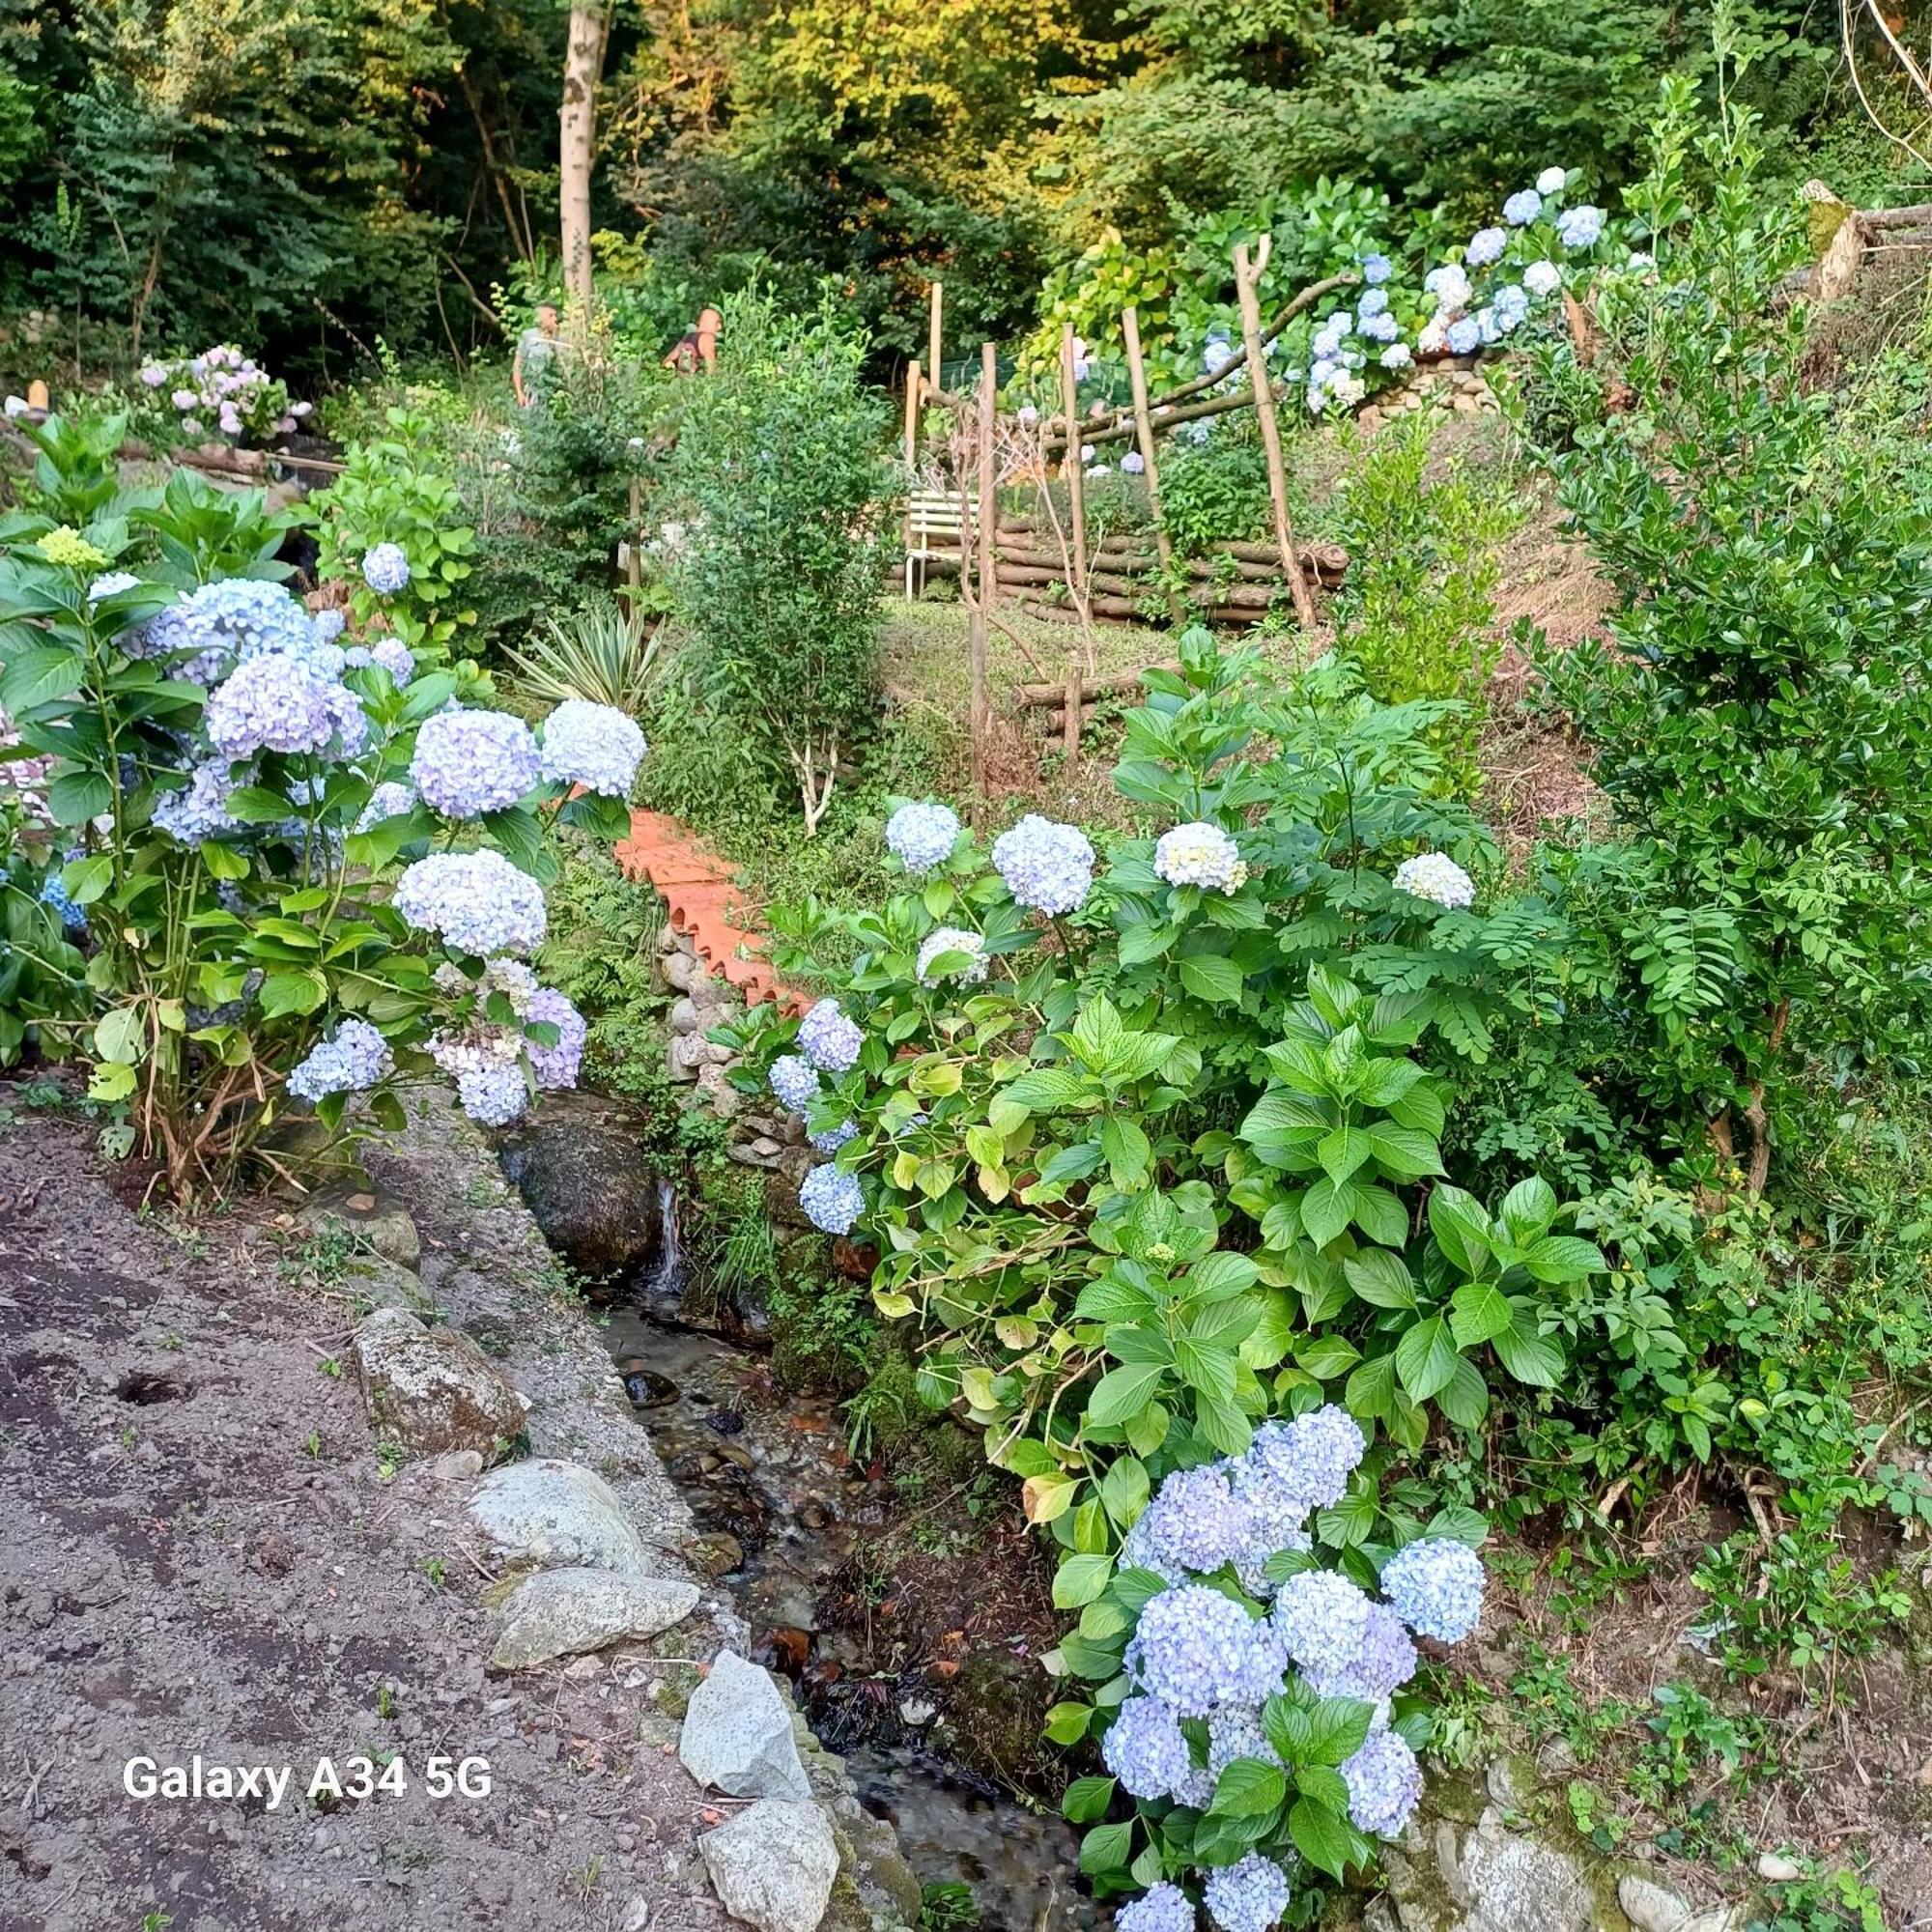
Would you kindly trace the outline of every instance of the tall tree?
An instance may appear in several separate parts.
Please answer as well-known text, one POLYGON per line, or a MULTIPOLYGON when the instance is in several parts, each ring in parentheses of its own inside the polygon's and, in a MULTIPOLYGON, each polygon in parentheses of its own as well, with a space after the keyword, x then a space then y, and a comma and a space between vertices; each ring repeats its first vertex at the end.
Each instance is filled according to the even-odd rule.
POLYGON ((596 94, 603 67, 608 19, 601 0, 591 5, 574 5, 570 12, 560 112, 559 173, 560 243, 566 290, 582 310, 587 310, 592 294, 591 190, 596 146, 596 94))

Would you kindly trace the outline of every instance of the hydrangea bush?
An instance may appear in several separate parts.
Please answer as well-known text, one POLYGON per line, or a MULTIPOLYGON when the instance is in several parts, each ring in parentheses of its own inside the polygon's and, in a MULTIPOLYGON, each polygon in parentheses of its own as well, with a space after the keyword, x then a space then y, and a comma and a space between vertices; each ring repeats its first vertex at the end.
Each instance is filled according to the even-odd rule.
MULTIPOLYGON (((885 833, 913 888, 875 913, 777 913, 781 967, 812 973, 832 993, 801 1023, 761 1009, 730 1037, 822 1151, 801 1199, 819 1227, 876 1244, 876 1307, 925 1325, 918 1386, 983 1430, 989 1458, 1020 1478, 1025 1511, 1062 1548, 1058 1600, 1082 1617, 1052 1663, 1098 1688, 1054 1711, 1051 1735, 1071 1744, 1104 1727, 1167 1642, 1123 1651, 1144 1602, 1104 1594, 1130 1572, 1211 1577, 1196 1615, 1228 1623, 1207 1650, 1249 1696, 1219 1690, 1182 1725, 1302 1696, 1270 1649, 1245 1659, 1235 1642, 1284 1550, 1360 1585, 1402 1545, 1481 1533, 1411 1478, 1381 1487, 1387 1464, 1419 1449, 1434 1417, 1472 1430, 1498 1378, 1544 1388, 1561 1377, 1563 1313, 1604 1262, 1544 1181, 1526 1179, 1491 1206, 1452 1182, 1442 1155, 1448 1068, 1486 1057, 1498 1017, 1556 1010, 1564 925, 1540 897, 1497 898, 1498 865, 1467 810, 1442 799, 1427 734, 1443 706, 1373 704, 1332 662, 1277 687, 1255 659, 1194 632, 1127 724, 1116 786, 1164 832, 1104 842, 1041 818, 941 848, 927 804, 904 806, 885 833)), ((1104 1824, 1089 1866, 1113 1884, 1227 1865, 1292 1830, 1219 1836, 1199 1856, 1185 1826, 1150 1860, 1118 1819, 1104 1824)), ((1351 1649, 1305 1661, 1326 1696, 1407 1653, 1383 1613, 1351 1649)), ((1343 1782, 1321 1779, 1336 1822, 1317 1834, 1329 1869, 1361 1852, 1343 1782)), ((1363 1760, 1362 1817, 1392 1815, 1392 1745, 1363 1760)))
POLYGON ((288 387, 236 345, 219 343, 191 357, 150 360, 139 369, 133 393, 135 427, 161 445, 223 439, 242 446, 264 446, 296 431, 311 412, 311 404, 292 400, 288 387))
POLYGON ((196 578, 212 560, 191 518, 103 516, 84 451, 57 418, 29 432, 41 446, 41 504, 0 523, 0 692, 19 749, 43 761, 43 826, 10 804, 6 923, 37 977, 31 989, 0 978, 0 1048, 15 1049, 32 1024, 43 1049, 91 1062, 90 1098, 116 1113, 115 1142, 157 1162, 178 1196, 225 1180, 291 1111, 313 1111, 332 1130, 358 1094, 379 1125, 401 1124, 395 1084, 440 1066, 475 1119, 503 1125, 545 1089, 574 1085, 584 1037, 582 1017, 523 963, 544 938, 553 827, 560 820, 609 838, 628 822, 622 804, 645 747, 631 720, 563 705, 536 729, 485 704, 487 687, 449 668, 422 668, 395 637, 352 641, 337 611, 311 613, 273 576, 196 578))

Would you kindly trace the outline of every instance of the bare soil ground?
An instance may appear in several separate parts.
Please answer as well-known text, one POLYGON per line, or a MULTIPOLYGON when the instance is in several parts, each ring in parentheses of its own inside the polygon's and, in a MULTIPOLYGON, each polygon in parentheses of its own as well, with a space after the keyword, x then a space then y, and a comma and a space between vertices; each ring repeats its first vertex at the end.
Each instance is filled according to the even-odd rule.
MULTIPOLYGON (((326 1251, 303 1247, 260 1206, 194 1228, 136 1214, 116 1193, 80 1121, 8 1104, 0 1087, 0 1925, 8 1932, 301 1932, 425 1925, 709 1930, 725 1924, 692 1844, 716 1816, 675 1762, 659 1694, 678 1668, 636 1645, 504 1681, 485 1676, 492 1564, 466 1524, 460 1492, 416 1463, 389 1471, 379 1458, 353 1375, 337 1374, 355 1314, 326 1251), (186 1767, 197 1753, 207 1765, 292 1766, 295 1784, 281 1804, 133 1798, 122 1783, 130 1758, 186 1767), (407 1789, 327 1803, 301 1795, 321 1758, 350 1780, 355 1755, 401 1767, 407 1789), (434 1758, 487 1760, 488 1795, 430 1795, 434 1758)), ((544 1276, 541 1243, 467 1130, 431 1117, 383 1164, 423 1228, 425 1285, 531 1399, 531 1446, 589 1463, 618 1487, 646 1533, 674 1541, 684 1520, 587 1321, 544 1276)), ((652 1648, 708 1658, 717 1642, 700 1612, 652 1648)))

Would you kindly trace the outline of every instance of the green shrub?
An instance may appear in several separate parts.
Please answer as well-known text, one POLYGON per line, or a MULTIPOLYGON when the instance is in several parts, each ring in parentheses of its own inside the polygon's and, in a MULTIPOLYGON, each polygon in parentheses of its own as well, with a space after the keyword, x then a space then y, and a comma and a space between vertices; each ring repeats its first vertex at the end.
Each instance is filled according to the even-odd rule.
POLYGON ((872 728, 876 707, 883 528, 894 492, 882 450, 884 408, 860 383, 864 345, 843 330, 831 310, 796 322, 781 316, 767 298, 747 295, 727 301, 723 331, 731 348, 712 376, 686 384, 667 482, 670 496, 688 508, 689 534, 674 576, 709 704, 765 768, 797 787, 808 832, 815 832, 857 745, 872 728))

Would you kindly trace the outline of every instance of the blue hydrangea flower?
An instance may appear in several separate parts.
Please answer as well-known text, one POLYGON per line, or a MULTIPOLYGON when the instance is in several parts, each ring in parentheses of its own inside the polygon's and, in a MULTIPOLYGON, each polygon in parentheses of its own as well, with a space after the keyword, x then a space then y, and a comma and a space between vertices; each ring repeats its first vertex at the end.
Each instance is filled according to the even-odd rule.
POLYGON ((1414 356, 1407 345, 1397 341, 1382 351, 1378 359, 1380 366, 1387 370, 1398 372, 1411 368, 1414 356))
POLYGON ((1381 1573, 1381 1587, 1398 1615, 1416 1633, 1446 1642, 1458 1642, 1474 1631, 1480 1619, 1485 1584, 1484 1569, 1477 1554, 1462 1543, 1446 1538, 1427 1538, 1407 1545, 1392 1557, 1381 1573))
POLYGON ((1418 1657, 1398 1614, 1386 1605, 1370 1602, 1360 1648, 1354 1659, 1339 1669, 1307 1671, 1308 1682, 1322 1696, 1347 1697, 1378 1706, 1413 1676, 1418 1657))
POLYGON ((332 644, 338 642, 346 627, 346 613, 336 609, 326 609, 312 613, 311 619, 313 639, 319 644, 332 644))
POLYGON ((834 1127, 808 1134, 808 1143, 814 1151, 827 1155, 835 1154, 844 1146, 857 1136, 859 1130, 856 1122, 847 1119, 834 1127))
POLYGON ((312 1105, 329 1094, 367 1091, 394 1070, 389 1046, 378 1029, 365 1019, 354 1018, 342 1021, 331 1039, 321 1042, 289 1072, 286 1085, 291 1094, 312 1105))
POLYGON ((1154 1697, 1139 1694, 1123 1700, 1102 1742, 1101 1754, 1106 1767, 1131 1796, 1147 1800, 1164 1799, 1187 1783, 1195 1769, 1187 1743, 1172 1709, 1154 1697))
POLYGON ((1458 309, 1466 302, 1470 294, 1470 285, 1465 270, 1459 265, 1445 264, 1430 271, 1424 278, 1424 290, 1435 297, 1439 309, 1458 309))
POLYGON ((1588 204, 1582 204, 1564 211, 1558 215, 1556 226, 1559 239, 1565 247, 1574 250, 1585 250, 1593 246, 1602 236, 1605 220, 1604 210, 1588 204))
POLYGON ((847 1235, 864 1212, 863 1191, 857 1177, 840 1171, 835 1164, 827 1163, 810 1169, 799 1190, 800 1207, 814 1226, 837 1236, 847 1235))
POLYGON ((1502 211, 1505 222, 1512 227, 1528 226, 1539 218, 1543 211, 1543 196, 1536 188, 1527 188, 1512 194, 1505 200, 1502 211))
POLYGON ((1397 1731, 1383 1729, 1371 1732, 1360 1748, 1339 1768, 1349 1790, 1349 1813, 1356 1828, 1369 1835, 1392 1838, 1400 1834, 1421 1799, 1422 1774, 1412 1749, 1397 1731))
POLYGON ((1273 1624, 1292 1661, 1309 1676, 1334 1676, 1359 1660, 1366 1636, 1370 1600, 1359 1588, 1339 1573, 1316 1569, 1298 1573, 1280 1585, 1272 1610, 1273 1624))
POLYGON ((88 604, 92 606, 139 585, 142 580, 134 574, 124 571, 115 571, 97 576, 90 583, 86 594, 88 604))
POLYGON ((843 1012, 838 999, 827 998, 817 1001, 801 1021, 797 1035, 797 1044, 807 1061, 819 1071, 839 1075, 855 1065, 865 1040, 861 1028, 843 1012))
POLYGON ((1230 1708, 1214 1714, 1208 1722, 1209 1735, 1208 1770, 1215 1779, 1236 1759, 1251 1758, 1279 1767, 1283 1761, 1266 1735, 1258 1709, 1230 1708))
POLYGON ((1162 1880, 1138 1898, 1121 1908, 1115 1918, 1116 1932, 1195 1932, 1196 1922, 1194 1908, 1184 1892, 1172 1884, 1162 1880))
POLYGON ((1396 318, 1391 314, 1385 312, 1364 318, 1360 324, 1358 331, 1365 339, 1383 344, 1394 342, 1400 335, 1400 326, 1396 318))
POLYGON ((1208 1717, 1223 1705, 1259 1705, 1280 1689, 1286 1662, 1282 1640, 1266 1622, 1254 1619, 1240 1604, 1208 1585, 1183 1584, 1164 1590, 1143 1608, 1137 1631, 1141 1686, 1183 1717, 1208 1717))
POLYGON ((198 848, 205 840, 239 827, 227 810, 227 801, 239 784, 247 781, 231 778, 229 761, 221 757, 200 762, 193 768, 187 787, 157 792, 151 816, 155 827, 182 844, 198 848))
POLYGON ((1209 1573, 1231 1560, 1246 1527, 1246 1520, 1236 1504, 1227 1476, 1215 1466, 1208 1465, 1171 1473, 1134 1526, 1141 1534, 1141 1546, 1154 1560, 1147 1566, 1164 1573, 1170 1569, 1209 1573))
POLYGON ((1539 192, 1547 197, 1562 192, 1567 185, 1567 172, 1563 167, 1553 165, 1540 172, 1535 185, 1539 192))
POLYGON ((1554 263, 1546 260, 1530 264, 1523 271, 1522 284, 1529 294, 1539 298, 1546 298, 1554 294, 1562 286, 1562 271, 1554 263))
POLYGON ((960 820, 948 807, 933 803, 914 803, 898 808, 888 820, 885 837, 888 848, 914 876, 923 876, 948 861, 960 832, 960 820))
POLYGON ((1393 270, 1389 257, 1380 253, 1372 253, 1363 257, 1360 264, 1363 280, 1372 287, 1385 284, 1391 277, 1393 270))
POLYGON ((39 898, 57 915, 68 931, 81 934, 88 929, 88 919, 85 909, 74 901, 67 892, 59 869, 50 869, 43 877, 39 898))
POLYGON ((1370 288, 1363 293, 1358 301, 1356 309, 1357 327, 1365 320, 1387 313, 1389 308, 1389 298, 1385 290, 1378 288, 1370 288))
POLYGON ((803 1055, 791 1054, 780 1057, 773 1065, 768 1075, 769 1086, 774 1094, 789 1112, 802 1114, 822 1091, 819 1073, 803 1055))
POLYGON ((355 823, 354 832, 362 833, 389 818, 406 815, 412 810, 416 802, 416 795, 412 786, 401 781, 390 781, 378 784, 355 823))
POLYGON ((578 1083, 582 1053, 587 1037, 587 1023, 572 1002, 560 991, 541 986, 531 995, 523 1016, 526 1025, 546 1024, 557 1027, 558 1038, 549 1046, 526 1037, 526 1049, 537 1087, 547 1091, 574 1089, 578 1083))
POLYGON ((616 708, 571 697, 558 704, 544 723, 542 738, 542 773, 551 781, 577 784, 593 793, 620 799, 628 798, 646 749, 644 734, 631 718, 616 708))
POLYGON ((1260 1853, 1249 1852, 1235 1864, 1211 1869, 1204 1886, 1204 1901, 1212 1924, 1222 1932, 1274 1932, 1289 1905, 1290 1884, 1284 1868, 1260 1853))
POLYGON ((1527 318, 1530 306, 1529 297, 1523 289, 1515 285, 1506 285, 1496 291, 1492 303, 1498 327, 1505 333, 1511 332, 1527 318))
POLYGON ((1482 328, 1476 318, 1465 316, 1454 321, 1447 332, 1447 345, 1455 355, 1472 355, 1479 349, 1482 343, 1482 328))
POLYGON ((935 928, 921 945, 915 962, 916 978, 921 985, 930 986, 936 983, 936 978, 953 977, 963 983, 978 983, 986 978, 989 962, 984 953, 984 940, 980 934, 965 929, 941 926, 935 928), (953 973, 936 974, 936 961, 949 954, 966 954, 970 962, 953 973))
POLYGON ((1122 454, 1120 461, 1120 469, 1124 474, 1139 474, 1145 471, 1145 459, 1138 450, 1131 450, 1122 454))
POLYGON ((335 728, 331 755, 344 759, 357 757, 368 742, 370 724, 357 694, 341 684, 328 684, 326 688, 325 702, 335 728))
POLYGON ((241 665, 211 695, 204 712, 204 726, 211 745, 230 761, 241 760, 265 750, 290 753, 321 751, 336 734, 337 723, 329 697, 334 688, 294 658, 265 654, 241 665))
POLYGON ((1051 917, 1075 911, 1084 900, 1092 884, 1094 854, 1092 844, 1077 828, 1029 813, 994 842, 991 861, 1018 903, 1051 917))
POLYGON ((282 655, 302 658, 314 648, 315 635, 308 612, 284 585, 265 580, 236 578, 201 585, 123 639, 122 647, 130 657, 170 659, 169 675, 207 686, 215 683, 238 664, 260 655, 282 655))
POLYGON ((1329 1404, 1291 1420, 1265 1422, 1256 1432, 1243 1461, 1255 1476, 1268 1478, 1300 1502, 1303 1512, 1333 1505, 1346 1492, 1348 1480, 1366 1453, 1366 1438, 1351 1415, 1338 1405, 1329 1404))
POLYGON ((540 782, 542 765, 536 742, 522 720, 503 712, 460 709, 434 714, 420 725, 411 766, 411 776, 423 800, 442 815, 461 821, 514 805, 540 782))
POLYGON ((528 1086, 522 1067, 514 1063, 492 1063, 466 1068, 458 1077, 458 1097, 465 1114, 483 1126, 497 1127, 509 1125, 527 1110, 529 1099, 528 1086))
POLYGON ((542 943, 548 924, 540 884, 496 852, 487 850, 465 854, 435 853, 409 866, 398 882, 392 898, 396 911, 412 927, 436 934, 457 952, 479 956, 526 956, 542 943))
POLYGON ((1501 257, 1507 245, 1507 236, 1503 228, 1492 226, 1478 231, 1471 238, 1464 251, 1465 264, 1472 267, 1482 267, 1493 263, 1501 257))
POLYGON ((384 542, 373 546, 363 557, 362 574, 368 586, 380 594, 390 595, 401 591, 411 581, 411 567, 406 553, 395 543, 384 542))

